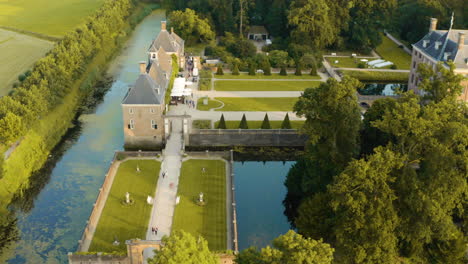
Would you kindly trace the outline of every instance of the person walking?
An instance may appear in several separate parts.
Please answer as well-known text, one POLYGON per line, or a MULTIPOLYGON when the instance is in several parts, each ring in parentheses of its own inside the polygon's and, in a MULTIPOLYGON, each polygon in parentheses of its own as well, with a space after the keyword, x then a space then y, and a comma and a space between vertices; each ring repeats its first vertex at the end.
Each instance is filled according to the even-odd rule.
POLYGON ((155 235, 157 235, 158 229, 158 227, 155 227, 155 235))
POLYGON ((153 228, 152 226, 152 234, 154 234, 155 230, 154 226, 153 228))

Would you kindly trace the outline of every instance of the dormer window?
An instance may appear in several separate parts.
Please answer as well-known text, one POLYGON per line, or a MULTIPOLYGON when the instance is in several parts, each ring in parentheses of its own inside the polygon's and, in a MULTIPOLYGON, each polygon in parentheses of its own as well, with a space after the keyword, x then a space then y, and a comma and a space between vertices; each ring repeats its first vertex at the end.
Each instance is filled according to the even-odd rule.
POLYGON ((440 41, 436 41, 435 44, 435 48, 437 51, 442 44, 442 42, 440 41))
POLYGON ((423 40, 423 47, 425 48, 429 45, 430 41, 428 40, 423 40))
POLYGON ((135 128, 135 124, 133 119, 131 119, 129 124, 128 127, 130 129, 134 129, 135 128))
POLYGON ((444 61, 447 61, 449 56, 452 54, 449 52, 445 52, 443 58, 444 61))
POLYGON ((154 52, 152 55, 152 59, 155 59, 156 58, 156 54, 154 52))

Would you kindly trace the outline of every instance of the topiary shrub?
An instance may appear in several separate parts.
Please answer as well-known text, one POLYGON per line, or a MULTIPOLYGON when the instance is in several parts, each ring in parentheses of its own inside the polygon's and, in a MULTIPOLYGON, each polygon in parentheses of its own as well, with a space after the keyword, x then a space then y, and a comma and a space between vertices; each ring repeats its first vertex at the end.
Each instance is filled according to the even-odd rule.
POLYGON ((268 116, 266 113, 263 121, 261 125, 261 129, 271 129, 271 127, 268 116))
POLYGON ((359 62, 357 65, 358 68, 365 68, 366 64, 363 62, 359 62))
POLYGON ((264 75, 269 76, 271 75, 271 67, 270 63, 268 59, 267 58, 264 62, 263 68, 264 74, 264 75))
POLYGON ((390 66, 390 68, 395 70, 396 68, 397 70, 397 65, 393 64, 390 66))
POLYGON ((239 129, 248 129, 248 126, 245 114, 243 114, 243 116, 239 125, 239 129))
POLYGON ((297 62, 296 65, 295 75, 297 76, 301 76, 302 74, 302 70, 301 66, 299 62, 297 62))
POLYGON ((226 129, 226 125, 224 117, 224 115, 222 114, 219 122, 217 128, 220 129, 226 129))
POLYGON ((281 125, 281 129, 292 129, 288 114, 289 113, 287 113, 281 125))
POLYGON ((256 75, 256 71, 255 73, 256 69, 254 68, 256 68, 254 64, 252 63, 250 63, 249 66, 249 70, 248 75, 254 76, 256 75))
POLYGON ((240 75, 239 70, 237 63, 235 63, 233 67, 232 74, 233 75, 240 75))
POLYGON ((222 69, 222 64, 219 64, 217 68, 216 76, 217 75, 224 75, 223 68, 222 69))
POLYGON ((286 66, 285 68, 285 66, 281 66, 280 72, 279 75, 283 76, 287 76, 286 66))

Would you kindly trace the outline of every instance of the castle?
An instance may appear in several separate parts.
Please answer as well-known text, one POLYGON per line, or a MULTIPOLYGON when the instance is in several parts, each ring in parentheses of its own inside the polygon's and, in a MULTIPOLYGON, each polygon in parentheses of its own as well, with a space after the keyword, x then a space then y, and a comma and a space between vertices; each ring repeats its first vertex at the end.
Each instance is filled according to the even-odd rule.
POLYGON ((177 57, 178 67, 184 67, 185 63, 184 50, 184 40, 177 35, 171 27, 171 32, 166 31, 166 21, 161 21, 161 32, 152 43, 148 51, 148 62, 140 62, 140 74, 134 84, 127 93, 122 102, 123 125, 125 148, 134 149, 152 149, 161 147, 164 143, 166 134, 169 132, 165 123, 164 115, 166 108, 165 98, 172 73, 173 63, 172 56, 173 54, 177 57))
MULTIPOLYGON (((468 76, 468 39, 464 37, 468 34, 468 30, 458 30, 454 29, 444 30, 437 30, 437 19, 431 17, 431 21, 428 33, 419 41, 413 45, 412 59, 410 73, 410 77, 408 83, 409 90, 413 90, 418 94, 423 94, 417 87, 420 81, 417 71, 418 65, 421 63, 426 63, 436 69, 437 63, 442 62, 444 67, 448 68, 447 63, 448 61, 452 61, 455 65, 455 73, 460 74, 464 76, 468 76)), ((461 83, 463 90, 460 99, 466 102, 468 101, 468 80, 464 79, 461 83)))

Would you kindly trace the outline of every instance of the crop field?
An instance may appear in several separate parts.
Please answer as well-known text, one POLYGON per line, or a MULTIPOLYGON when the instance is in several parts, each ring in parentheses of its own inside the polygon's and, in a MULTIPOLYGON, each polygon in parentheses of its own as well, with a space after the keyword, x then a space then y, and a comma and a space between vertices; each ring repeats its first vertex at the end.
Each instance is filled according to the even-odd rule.
POLYGON ((87 16, 91 14, 99 8, 103 0, 13 0, 0 0, 0 26, 10 27, 22 30, 25 30, 57 37, 61 36, 82 22, 87 16))
MULTIPOLYGON (((18 75, 29 69, 36 61, 42 57, 53 47, 53 43, 48 41, 13 32, 0 29, 0 96, 6 95, 11 88, 13 83, 17 80, 18 75)), ((0 3, 0 11, 1 9, 1 1, 0 3)))

